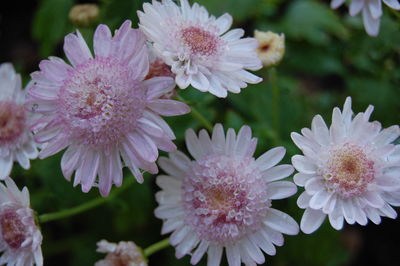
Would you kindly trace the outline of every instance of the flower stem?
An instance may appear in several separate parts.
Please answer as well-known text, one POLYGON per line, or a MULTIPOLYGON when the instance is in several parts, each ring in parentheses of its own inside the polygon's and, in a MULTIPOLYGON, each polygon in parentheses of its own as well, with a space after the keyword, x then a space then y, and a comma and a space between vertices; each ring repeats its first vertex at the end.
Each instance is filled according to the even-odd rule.
POLYGON ((144 250, 144 254, 146 258, 147 257, 169 246, 169 239, 167 238, 165 239, 164 239, 151 245, 144 250))
POLYGON ((213 127, 211 123, 200 113, 197 109, 181 96, 180 95, 176 95, 177 99, 190 105, 191 105, 191 112, 192 116, 200 122, 205 128, 211 132, 212 132, 213 127))
POLYGON ((277 140, 279 143, 280 122, 279 124, 280 116, 280 110, 279 106, 280 96, 280 91, 278 83, 278 77, 276 69, 272 67, 269 71, 269 78, 271 83, 272 89, 272 124, 276 138, 276 142, 277 140))
POLYGON ((135 182, 135 180, 132 176, 131 178, 128 178, 122 187, 110 193, 111 194, 107 197, 99 197, 87 202, 72 208, 59 211, 51 213, 43 214, 38 217, 40 223, 45 223, 50 221, 57 220, 76 215, 83 212, 101 205, 102 204, 110 200, 118 195, 124 191, 129 187, 135 182))

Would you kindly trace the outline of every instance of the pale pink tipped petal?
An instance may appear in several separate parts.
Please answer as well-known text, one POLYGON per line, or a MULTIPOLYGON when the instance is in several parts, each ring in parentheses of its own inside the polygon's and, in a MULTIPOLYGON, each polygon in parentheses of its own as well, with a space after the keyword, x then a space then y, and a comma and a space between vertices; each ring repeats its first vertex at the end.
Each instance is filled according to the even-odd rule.
POLYGON ((198 140, 196 135, 193 130, 190 129, 186 131, 185 135, 185 139, 186 145, 190 153, 194 158, 199 159, 203 157, 206 154, 198 140))
POLYGON ((280 181, 278 182, 274 182, 269 184, 267 188, 267 193, 272 200, 278 199, 282 199, 287 198, 293 195, 297 192, 297 186, 291 182, 285 181, 280 181))
POLYGON ((48 80, 56 82, 60 82, 67 78, 69 74, 69 73, 72 69, 72 67, 65 63, 62 59, 55 57, 50 57, 49 60, 43 60, 39 63, 39 67, 42 73, 48 80))
POLYGON ((278 165, 280 166, 276 166, 269 169, 264 172, 263 177, 264 178, 266 182, 271 182, 282 179, 289 176, 293 173, 294 169, 292 165, 278 165))
POLYGON ((227 247, 226 248, 226 254, 229 266, 240 266, 241 264, 241 259, 239 250, 237 246, 233 244, 227 247))
POLYGON ((353 16, 357 15, 363 8, 365 4, 365 0, 354 0, 350 2, 349 12, 351 16, 353 16))
POLYGON ((313 195, 309 202, 309 206, 313 209, 322 209, 328 201, 332 195, 332 194, 324 190, 322 190, 313 195))
POLYGON ((94 35, 93 46, 94 44, 94 52, 96 56, 106 57, 110 55, 112 40, 111 32, 107 25, 102 24, 97 27, 97 28, 94 35))
POLYGON ((151 121, 156 124, 161 128, 162 128, 165 134, 171 139, 175 139, 175 135, 171 128, 169 126, 162 118, 152 112, 146 111, 143 113, 143 117, 151 121))
POLYGON ((222 255, 223 250, 221 246, 211 244, 208 249, 208 256, 207 265, 210 266, 219 266, 221 261, 222 255))
POLYGON ((146 80, 142 83, 142 86, 148 88, 147 91, 147 98, 150 99, 156 99, 162 96, 171 91, 172 91, 175 86, 175 83, 173 78, 169 77, 153 77, 153 78, 146 80))
POLYGON ((343 216, 333 217, 333 215, 329 215, 329 221, 333 228, 337 230, 341 230, 343 228, 344 220, 343 216))
POLYGON ((90 51, 85 41, 79 31, 78 30, 76 34, 69 34, 65 37, 64 42, 64 51, 68 59, 71 63, 72 65, 77 66, 83 63, 92 58, 92 56, 90 51))
POLYGON ((396 10, 400 10, 400 2, 399 4, 398 0, 383 0, 384 3, 391 8, 396 10))
POLYGON ((342 5, 345 1, 346 0, 332 0, 331 3, 331 8, 335 9, 342 5))
POLYGON ((299 208, 304 209, 309 207, 309 202, 312 196, 308 195, 307 192, 303 192, 298 198, 297 200, 297 204, 299 208))
POLYGON ((320 115, 317 115, 313 118, 312 123, 312 131, 314 134, 316 140, 319 144, 324 146, 329 145, 329 141, 330 139, 329 135, 329 131, 323 119, 320 115))
POLYGON ((248 239, 245 239, 243 244, 244 248, 247 252, 248 255, 258 264, 262 264, 265 262, 265 258, 263 254, 259 248, 251 239, 247 238, 248 239))
POLYGON ((207 250, 209 245, 209 243, 208 242, 203 240, 199 245, 193 254, 191 259, 190 262, 193 265, 197 264, 201 259, 207 250))
POLYGON ((369 9, 371 14, 374 19, 379 19, 382 15, 382 4, 381 0, 371 0, 370 2, 369 0, 368 7, 369 9))
POLYGON ((155 112, 164 116, 171 116, 182 115, 190 112, 190 110, 189 106, 184 103, 178 101, 172 100, 163 99, 159 99, 157 100, 153 100, 149 101, 148 107, 155 112))
POLYGON ((293 218, 288 215, 287 214, 275 209, 270 208, 268 211, 266 218, 264 221, 265 224, 271 228, 279 232, 290 235, 294 235, 298 234, 299 230, 298 224, 296 222, 293 218))
POLYGON ((231 27, 233 20, 232 16, 226 13, 216 19, 215 24, 219 29, 219 34, 223 34, 224 33, 231 27))
POLYGON ((265 153, 256 160, 256 162, 259 166, 261 171, 267 170, 268 169, 274 166, 280 162, 283 158, 285 154, 286 151, 284 147, 277 147, 272 149, 265 153))
POLYGON ((376 18, 373 18, 371 13, 369 9, 368 8, 364 8, 362 14, 364 26, 366 31, 370 36, 375 37, 378 35, 380 26, 380 18, 374 19, 376 18))
POLYGON ((314 174, 316 171, 317 170, 316 165, 307 158, 303 156, 299 155, 296 155, 292 157, 292 163, 295 168, 300 172, 307 174, 314 174))
POLYGON ((0 157, 0 180, 3 180, 10 175, 13 164, 13 158, 10 157, 12 156, 7 156, 9 157, 0 157))
POLYGON ((238 135, 237 136, 235 147, 235 153, 239 155, 245 154, 249 147, 251 143, 251 128, 247 126, 243 126, 239 131, 238 135))
POLYGON ((308 207, 305 211, 301 220, 300 229, 306 234, 310 234, 317 230, 321 225, 325 219, 326 215, 322 211, 318 210, 314 210, 308 207))
POLYGON ((71 178, 72 174, 80 163, 80 152, 81 152, 79 148, 72 146, 70 146, 65 152, 62 157, 61 162, 61 167, 64 177, 68 180, 72 179, 71 178))
POLYGON ((127 141, 131 143, 131 145, 135 150, 139 156, 148 162, 154 162, 158 157, 158 151, 156 146, 152 140, 148 137, 145 135, 141 135, 136 133, 132 133, 132 134, 127 135, 127 141))
POLYGON ((43 159, 55 154, 60 151, 67 147, 70 143, 70 142, 63 134, 59 134, 56 138, 53 138, 51 142, 47 143, 42 149, 39 154, 39 158, 43 159))
POLYGON ((80 179, 80 183, 82 184, 82 191, 86 193, 90 190, 92 186, 93 186, 96 179, 100 162, 100 154, 96 151, 87 150, 86 155, 82 157, 82 161, 80 166, 77 170, 77 174, 81 177, 77 178, 80 179))

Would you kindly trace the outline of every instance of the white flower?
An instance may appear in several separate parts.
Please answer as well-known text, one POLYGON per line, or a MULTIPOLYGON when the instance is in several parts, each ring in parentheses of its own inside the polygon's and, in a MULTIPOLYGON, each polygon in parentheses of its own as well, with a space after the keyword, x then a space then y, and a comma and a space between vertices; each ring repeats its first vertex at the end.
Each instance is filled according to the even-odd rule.
MULTIPOLYGON (((363 22, 367 33, 371 36, 377 36, 379 33, 380 23, 380 19, 382 15, 382 0, 351 0, 349 11, 351 16, 355 16, 362 11, 363 22)), ((384 3, 391 8, 396 10, 400 10, 400 3, 396 0, 383 0, 384 3)), ((331 0, 331 8, 337 8, 343 4, 347 0, 331 0)))
POLYGON ((332 124, 329 129, 320 115, 315 116, 312 122, 311 129, 305 128, 301 130, 302 135, 293 132, 291 136, 296 145, 303 151, 304 155, 295 155, 292 159, 292 163, 299 173, 294 176, 294 180, 297 185, 305 187, 305 191, 299 197, 297 203, 300 208, 306 209, 301 221, 301 228, 304 233, 311 233, 318 229, 328 215, 331 226, 338 230, 342 229, 344 220, 350 224, 356 223, 366 226, 368 219, 378 225, 381 221, 381 217, 396 218, 396 212, 391 206, 400 206, 400 146, 392 144, 400 135, 400 128, 396 125, 382 130, 379 121, 368 122, 374 107, 369 106, 364 113, 359 113, 352 119, 351 98, 347 97, 342 113, 337 107, 333 109, 332 124))
POLYGON ((226 136, 221 125, 217 124, 214 128, 211 139, 205 130, 200 131, 198 138, 192 130, 188 130, 186 134, 186 146, 195 160, 191 160, 179 151, 170 153, 169 158, 163 157, 159 159, 159 166, 169 175, 161 175, 157 177, 157 184, 163 189, 155 195, 160 206, 154 211, 157 217, 164 220, 162 234, 173 232, 170 238, 170 243, 176 247, 176 256, 180 258, 187 254, 192 254, 191 263, 196 265, 207 251, 208 255, 208 265, 219 265, 224 248, 230 266, 239 266, 242 262, 248 265, 262 264, 265 260, 262 250, 269 255, 275 255, 276 250, 274 245, 279 246, 283 245, 283 234, 296 235, 299 230, 297 223, 287 214, 271 207, 271 200, 286 198, 296 193, 296 186, 291 182, 280 180, 290 175, 294 168, 290 165, 282 165, 276 166, 285 154, 285 150, 282 146, 272 149, 257 159, 252 156, 256 147, 257 139, 251 137, 251 129, 247 126, 243 126, 237 136, 233 129, 229 129, 226 136))
POLYGON ((97 243, 98 248, 96 252, 107 253, 107 254, 104 260, 101 260, 95 263, 95 266, 123 266, 121 265, 128 266, 148 266, 139 248, 133 242, 129 241, 128 242, 122 241, 116 244, 115 243, 111 243, 105 240, 102 240, 97 243))
POLYGON ((43 260, 41 248, 42 238, 41 232, 36 225, 33 211, 30 207, 29 191, 25 186, 21 192, 10 177, 5 179, 6 186, 0 183, 0 252, 4 253, 0 256, 0 265, 8 264, 8 266, 19 265, 27 266, 35 264, 39 266, 43 265, 43 260))
POLYGON ((28 116, 23 106, 25 95, 24 91, 21 88, 21 79, 20 75, 16 73, 11 63, 4 63, 0 65, 0 179, 2 180, 9 176, 13 166, 13 162, 16 161, 25 169, 30 169, 30 159, 35 159, 38 154, 37 148, 27 124, 28 116))
POLYGON ((170 0, 164 0, 161 2, 155 1, 143 5, 143 12, 138 11, 140 22, 140 28, 154 45, 155 50, 166 63, 171 66, 172 72, 176 74, 176 83, 182 90, 190 85, 201 91, 207 91, 219 97, 227 97, 227 91, 237 93, 249 83, 259 83, 262 79, 245 70, 258 70, 263 66, 258 58, 256 51, 258 43, 254 38, 241 38, 244 34, 243 29, 235 29, 228 31, 232 23, 232 18, 229 14, 225 14, 216 19, 214 16, 210 16, 205 8, 196 3, 190 6, 187 0, 180 0, 180 7, 170 0))

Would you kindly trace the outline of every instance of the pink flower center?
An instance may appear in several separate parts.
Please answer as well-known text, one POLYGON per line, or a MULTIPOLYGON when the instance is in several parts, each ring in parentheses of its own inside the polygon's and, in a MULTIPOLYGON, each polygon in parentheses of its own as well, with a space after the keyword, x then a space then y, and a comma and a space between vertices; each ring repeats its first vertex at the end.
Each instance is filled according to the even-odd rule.
POLYGON ((192 53, 199 55, 206 56, 214 55, 218 52, 219 46, 220 40, 219 42, 219 37, 214 34, 210 32, 206 31, 199 27, 190 26, 181 30, 181 37, 185 45, 190 49, 192 53))
POLYGON ((366 189, 368 184, 374 180, 375 171, 374 168, 374 163, 359 146, 347 143, 342 146, 334 149, 330 152, 330 156, 327 163, 327 167, 324 174, 329 188, 335 190, 344 198, 361 195, 366 189))
POLYGON ((22 134, 25 129, 25 124, 26 118, 25 111, 22 105, 18 105, 17 103, 9 101, 1 101, 0 104, 0 145, 2 145, 16 141, 22 134))
POLYGON ((65 129, 65 133, 71 138, 77 140, 81 143, 96 146, 114 144, 120 140, 129 132, 135 129, 138 120, 142 115, 145 105, 145 91, 139 87, 139 82, 131 79, 131 73, 126 65, 120 63, 112 58, 95 58, 77 67, 76 69, 65 82, 60 91, 60 116, 65 129))
POLYGON ((256 231, 261 225, 263 216, 265 216, 270 204, 266 194, 266 184, 262 178, 258 169, 255 165, 254 158, 237 158, 232 156, 218 155, 212 155, 193 163, 191 175, 184 180, 183 189, 184 208, 186 215, 185 222, 190 225, 200 238, 221 243, 225 243, 237 240, 244 236, 245 234, 256 231))
POLYGON ((3 240, 12 248, 15 249, 19 248, 25 240, 26 228, 22 223, 19 216, 15 211, 11 210, 7 210, 1 214, 0 219, 1 232, 3 240))

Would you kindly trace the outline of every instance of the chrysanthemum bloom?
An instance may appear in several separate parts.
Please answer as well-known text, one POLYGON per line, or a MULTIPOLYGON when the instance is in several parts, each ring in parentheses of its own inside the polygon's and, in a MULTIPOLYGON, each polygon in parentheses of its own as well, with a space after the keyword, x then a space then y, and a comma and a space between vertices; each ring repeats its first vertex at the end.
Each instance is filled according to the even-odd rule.
POLYGON ((117 244, 109 242, 105 240, 102 240, 96 244, 98 247, 97 252, 103 253, 107 253, 107 254, 104 260, 101 260, 95 263, 95 266, 123 266, 121 265, 128 266, 147 266, 146 261, 140 249, 131 241, 127 242, 122 241, 117 244))
POLYGON ((392 218, 396 218, 396 211, 389 205, 400 206, 400 146, 390 144, 400 136, 399 126, 393 126, 382 130, 379 122, 368 122, 374 107, 369 106, 364 113, 359 113, 352 119, 351 98, 347 97, 342 113, 338 108, 334 108, 332 118, 332 124, 329 129, 320 115, 315 116, 312 122, 311 129, 305 128, 301 131, 302 135, 293 132, 291 136, 296 145, 303 151, 304 155, 295 155, 292 159, 292 163, 299 173, 294 176, 294 180, 297 185, 305 187, 305 191, 299 197, 297 203, 300 208, 306 209, 301 221, 301 228, 304 233, 311 233, 318 229, 327 215, 331 225, 338 230, 342 229, 344 220, 350 224, 367 225, 368 218, 377 225, 381 222, 380 216, 392 218))
POLYGON ((41 232, 35 224, 34 213, 30 206, 29 190, 25 187, 20 191, 12 179, 8 177, 5 180, 6 186, 0 183, 0 251, 2 254, 0 257, 0 265, 22 265, 27 266, 35 264, 39 266, 43 265, 43 260, 41 248, 42 238, 41 232))
POLYGON ((24 91, 21 88, 21 79, 20 75, 16 73, 12 65, 8 63, 0 64, 0 179, 2 180, 8 176, 12 169, 13 162, 16 161, 25 169, 30 169, 30 159, 35 159, 38 154, 37 148, 27 124, 28 119, 28 115, 23 106, 25 95, 24 91))
POLYGON ((265 67, 273 66, 278 64, 282 59, 284 55, 285 51, 285 38, 284 34, 277 34, 271 31, 265 32, 256 30, 254 33, 254 38, 260 43, 257 49, 258 55, 262 62, 265 67))
POLYGON ((142 81, 148 72, 149 63, 145 38, 139 30, 131 28, 131 21, 126 21, 116 33, 113 38, 107 25, 99 25, 94 35, 94 59, 80 33, 66 35, 64 49, 72 67, 59 58, 53 57, 40 63, 40 71, 32 74, 33 84, 29 89, 27 107, 36 113, 43 115, 32 125, 37 143, 46 143, 39 155, 40 158, 46 158, 68 147, 62 158, 61 165, 64 176, 69 180, 76 169, 74 185, 82 184, 82 190, 87 193, 93 185, 98 185, 102 196, 108 195, 113 183, 120 187, 122 180, 122 165, 120 155, 139 183, 144 181, 139 167, 154 174, 158 172, 155 162, 158 157, 158 148, 165 151, 172 151, 177 148, 173 143, 174 135, 171 129, 159 115, 170 116, 179 115, 189 112, 189 107, 181 102, 159 98, 173 89, 175 83, 171 77, 158 77, 142 81), (95 179, 99 176, 97 184, 95 179))
POLYGON ((192 161, 182 153, 178 151, 169 154, 169 158, 159 158, 159 165, 169 175, 161 175, 157 177, 157 184, 163 189, 155 195, 160 206, 154 211, 157 217, 164 220, 162 234, 173 232, 170 238, 170 243, 176 247, 176 256, 180 258, 187 254, 192 254, 191 263, 197 264, 204 254, 208 252, 208 265, 219 265, 224 248, 230 266, 239 266, 242 262, 247 265, 262 264, 265 260, 262 250, 269 255, 276 255, 275 245, 279 246, 283 245, 283 238, 282 233, 293 235, 297 234, 299 230, 297 223, 288 215, 271 207, 271 200, 286 198, 296 193, 296 186, 292 182, 284 181, 277 181, 290 175, 294 170, 291 165, 283 165, 275 166, 283 157, 286 150, 282 147, 277 147, 267 152, 257 159, 252 156, 256 147, 257 139, 251 137, 251 129, 247 126, 243 126, 237 135, 233 129, 228 129, 226 138, 221 124, 217 124, 214 128, 211 139, 205 130, 200 131, 198 138, 192 130, 186 131, 186 146, 195 160, 192 161))
POLYGON ((146 35, 149 40, 154 43, 154 47, 159 56, 168 64, 176 75, 176 83, 182 90, 190 85, 201 91, 207 91, 219 97, 227 97, 227 91, 237 93, 249 83, 259 83, 262 79, 245 70, 258 70, 263 66, 257 55, 256 50, 258 43, 254 38, 240 38, 245 34, 241 28, 228 31, 232 23, 232 18, 229 14, 225 14, 216 19, 214 16, 210 16, 205 8, 196 3, 191 7, 187 0, 180 0, 180 7, 170 0, 163 0, 162 2, 154 1, 150 4, 145 2, 143 6, 144 12, 138 11, 140 22, 140 28, 146 35))
MULTIPOLYGON (((380 24, 380 19, 382 15, 382 0, 351 0, 350 6, 349 8, 349 12, 351 16, 356 16, 362 11, 363 22, 367 33, 371 36, 377 36, 379 32, 380 24)), ((400 10, 400 3, 396 0, 383 0, 384 3, 391 8, 396 10, 400 10)), ((331 0, 331 8, 337 8, 343 4, 347 0, 331 0)))

